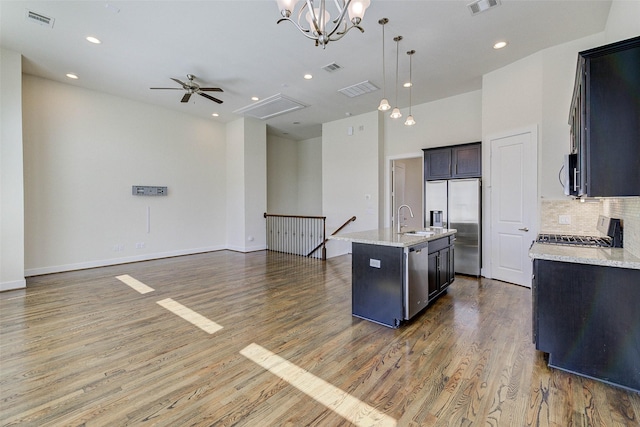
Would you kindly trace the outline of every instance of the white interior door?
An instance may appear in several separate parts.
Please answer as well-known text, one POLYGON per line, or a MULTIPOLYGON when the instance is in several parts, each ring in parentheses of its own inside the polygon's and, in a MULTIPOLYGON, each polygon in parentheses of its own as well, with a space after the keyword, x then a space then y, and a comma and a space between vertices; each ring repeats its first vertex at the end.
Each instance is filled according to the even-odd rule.
POLYGON ((491 155, 490 163, 491 173, 491 269, 493 278, 529 287, 531 286, 532 263, 528 256, 528 250, 536 234, 537 190, 537 132, 527 131, 490 139, 491 155))

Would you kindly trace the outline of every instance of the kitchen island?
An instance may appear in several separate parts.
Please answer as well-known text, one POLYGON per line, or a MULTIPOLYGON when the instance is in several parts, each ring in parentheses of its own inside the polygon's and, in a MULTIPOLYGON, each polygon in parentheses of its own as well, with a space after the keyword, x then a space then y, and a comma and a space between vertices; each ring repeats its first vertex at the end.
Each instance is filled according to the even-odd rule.
POLYGON ((352 315, 393 328, 399 327, 403 321, 411 319, 444 292, 454 279, 453 251, 456 229, 430 228, 399 233, 395 229, 385 228, 331 236, 330 239, 348 241, 352 243, 352 315))
POLYGON ((608 248, 586 247, 534 243, 529 252, 534 264, 532 285, 533 317, 533 340, 537 350, 547 353, 549 366, 602 381, 613 385, 640 392, 640 265, 640 259, 623 248, 608 248))

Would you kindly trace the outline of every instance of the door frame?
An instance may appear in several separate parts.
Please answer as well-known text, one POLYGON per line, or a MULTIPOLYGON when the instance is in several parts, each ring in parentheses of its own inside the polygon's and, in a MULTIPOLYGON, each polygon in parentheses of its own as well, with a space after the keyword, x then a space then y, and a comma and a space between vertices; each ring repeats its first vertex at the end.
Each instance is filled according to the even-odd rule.
MULTIPOLYGON (((482 212, 483 216, 482 225, 482 254, 492 254, 492 224, 493 220, 492 213, 492 179, 491 174, 492 170, 491 157, 491 141, 495 139, 499 139, 526 133, 531 133, 532 150, 534 154, 533 158, 536 184, 534 198, 535 198, 534 209, 532 213, 532 235, 538 235, 540 202, 539 196, 539 158, 540 154, 539 147, 538 125, 534 124, 525 127, 508 130, 491 134, 483 137, 482 146, 483 177, 482 194, 482 212)), ((492 271, 492 263, 491 256, 483 256, 483 265, 481 269, 481 276, 488 278, 493 278, 492 271)))
MULTIPOLYGON (((386 156, 384 178, 384 202, 385 206, 384 213, 384 227, 393 227, 392 218, 393 214, 392 209, 393 209, 392 204, 393 179, 392 168, 394 161, 418 158, 423 159, 423 153, 421 150, 420 152, 408 153, 398 155, 386 156)), ((421 196, 422 202, 419 208, 420 210, 421 223, 424 224, 424 183, 421 179, 421 196)), ((421 160, 422 168, 422 175, 424 178, 424 162, 421 160)), ((418 213, 414 212, 414 216, 418 213)))

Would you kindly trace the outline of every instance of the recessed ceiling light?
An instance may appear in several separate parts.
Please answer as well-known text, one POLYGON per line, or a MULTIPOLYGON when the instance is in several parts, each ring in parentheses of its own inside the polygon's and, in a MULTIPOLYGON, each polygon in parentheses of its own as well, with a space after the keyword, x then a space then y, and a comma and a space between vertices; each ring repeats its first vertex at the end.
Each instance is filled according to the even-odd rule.
POLYGON ((89 37, 85 37, 87 38, 85 39, 91 43, 96 44, 101 44, 101 41, 95 37, 91 36, 87 36, 89 37))
POLYGON ((505 47, 508 43, 505 41, 502 41, 495 43, 493 46, 494 49, 501 49, 505 47))
POLYGON ((215 117, 219 117, 219 114, 217 113, 212 113, 212 116, 215 117))
POLYGON ((405 82, 403 85, 403 87, 408 88, 412 86, 412 83, 410 82, 405 82))
POLYGON ((67 73, 66 76, 71 79, 77 79, 79 78, 76 74, 72 73, 67 73))
POLYGON ((256 96, 254 96, 250 99, 253 101, 257 101, 260 99, 256 96))
POLYGON ((314 77, 310 74, 305 74, 304 76, 304 80, 305 79, 309 80, 313 78, 314 77))

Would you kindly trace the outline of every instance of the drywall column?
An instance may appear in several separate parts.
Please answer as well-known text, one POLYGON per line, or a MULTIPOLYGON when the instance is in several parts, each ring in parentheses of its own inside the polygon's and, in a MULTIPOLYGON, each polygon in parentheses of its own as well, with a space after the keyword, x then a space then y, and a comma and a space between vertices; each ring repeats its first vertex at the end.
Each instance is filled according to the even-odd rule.
MULTIPOLYGON (((376 111, 323 124, 322 147, 322 203, 323 215, 327 217, 326 230, 328 236, 354 215, 358 218, 340 233, 346 233, 356 231, 375 229, 381 226, 380 217, 381 183, 380 179, 382 134, 379 124, 379 111, 376 111)), ((348 242, 330 240, 327 245, 327 257, 330 258, 350 252, 352 245, 348 242)))
POLYGON ((249 118, 243 118, 227 124, 227 148, 226 152, 227 178, 227 248, 235 251, 246 252, 266 249, 266 236, 264 214, 267 206, 266 197, 267 183, 266 126, 263 122, 249 118))
POLYGON ((0 291, 27 287, 24 275, 24 193, 23 170, 22 124, 22 108, 21 93, 22 89, 21 66, 21 55, 15 52, 0 48, 0 207, 0 291))

